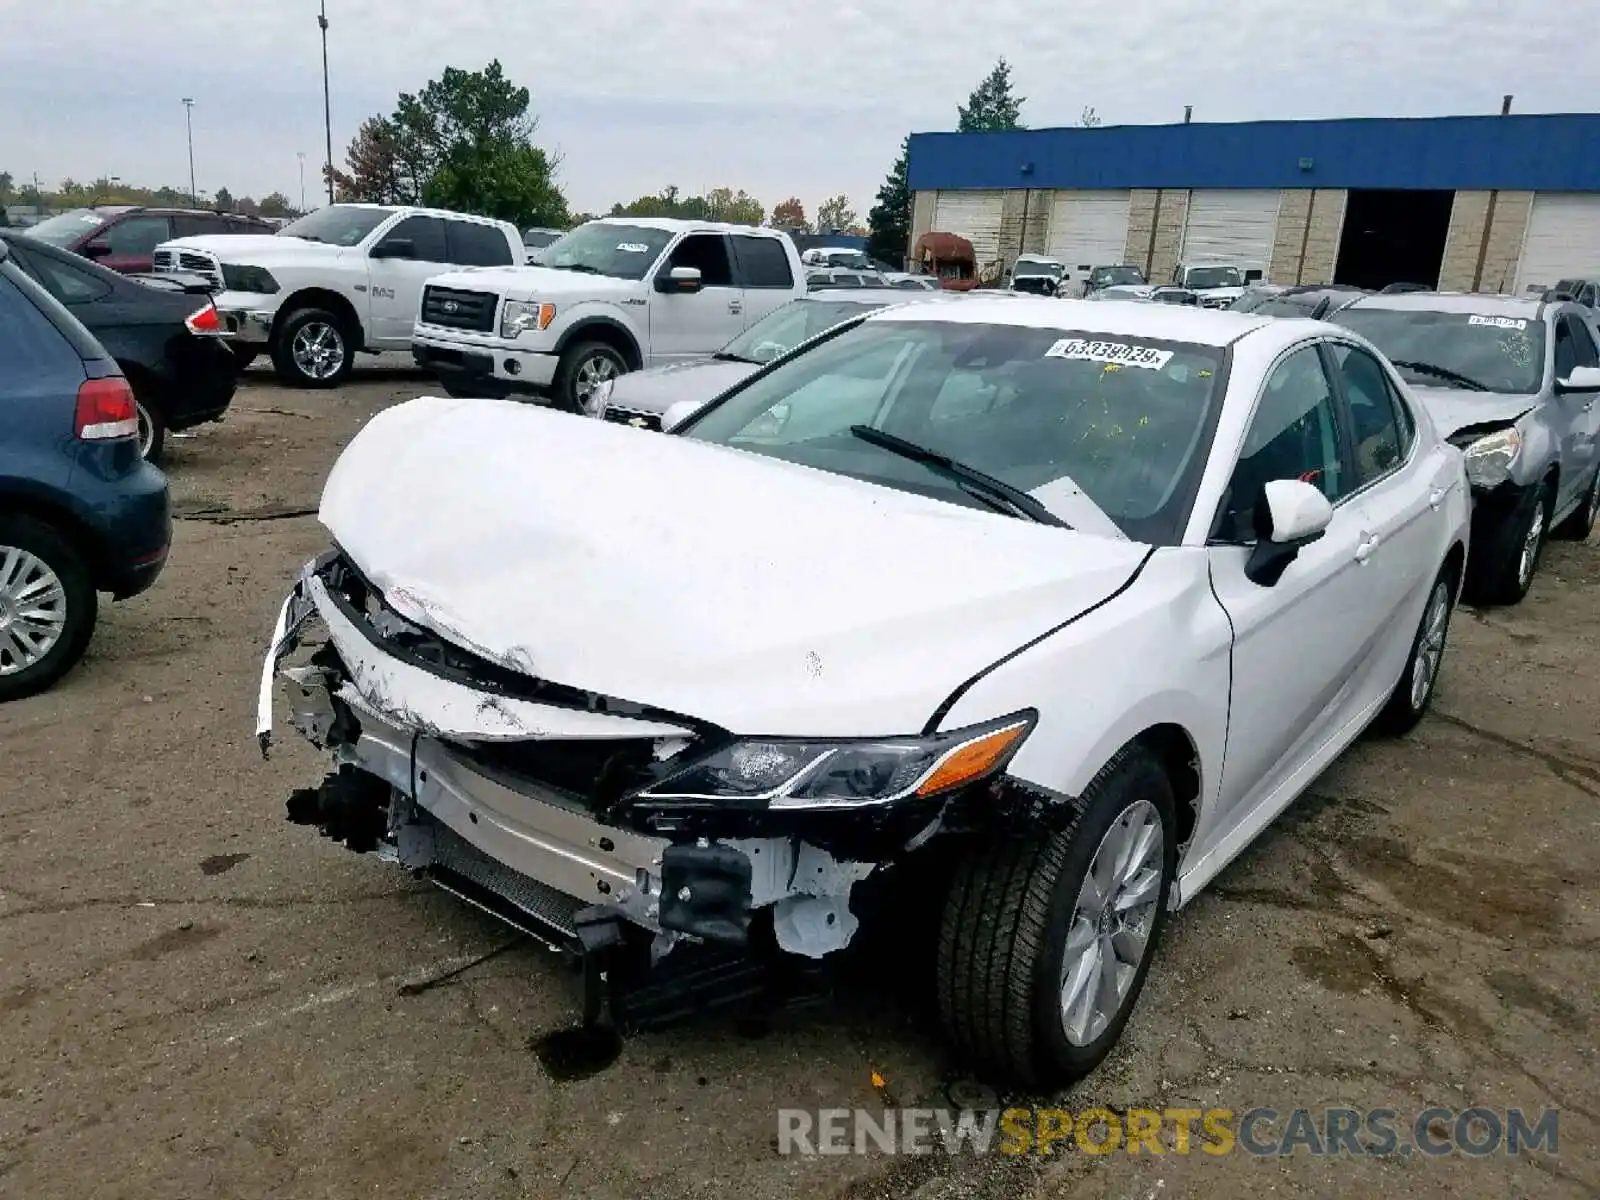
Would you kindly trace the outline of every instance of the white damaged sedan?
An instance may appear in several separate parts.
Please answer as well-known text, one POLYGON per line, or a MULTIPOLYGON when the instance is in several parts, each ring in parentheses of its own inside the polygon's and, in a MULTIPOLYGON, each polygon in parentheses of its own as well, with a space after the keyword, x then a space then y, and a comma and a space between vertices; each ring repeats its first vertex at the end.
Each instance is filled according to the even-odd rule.
POLYGON ((1467 551, 1470 500, 1462 460, 1370 344, 1334 325, 1162 306, 1014 299, 891 308, 851 322, 765 368, 664 435, 499 401, 420 399, 380 413, 351 442, 328 479, 319 514, 335 546, 306 567, 282 609, 263 674, 259 734, 265 752, 280 689, 297 730, 331 754, 332 773, 290 798, 290 818, 417 871, 512 923, 599 962, 768 947, 814 960, 844 947, 859 929, 851 897, 929 849, 958 847, 938 887, 922 909, 938 925, 938 1008, 956 1048, 993 1074, 1040 1085, 1082 1076, 1110 1051, 1134 1006, 1162 926, 1370 724, 1403 733, 1432 700, 1467 551))

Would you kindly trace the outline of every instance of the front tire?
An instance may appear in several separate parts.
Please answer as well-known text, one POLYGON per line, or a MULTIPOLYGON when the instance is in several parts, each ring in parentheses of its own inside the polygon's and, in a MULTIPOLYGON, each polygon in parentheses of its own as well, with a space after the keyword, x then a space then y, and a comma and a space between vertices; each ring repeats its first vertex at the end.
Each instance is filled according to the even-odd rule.
POLYGON ((27 516, 0 516, 0 703, 38 694, 53 684, 81 659, 96 625, 98 600, 87 563, 76 547, 51 525, 27 516))
POLYGON ((326 389, 339 386, 348 376, 352 368, 355 349, 354 338, 338 316, 325 310, 306 308, 289 314, 278 332, 272 351, 274 366, 279 379, 288 386, 307 389, 326 389))
POLYGON ((1177 861, 1175 802, 1168 776, 1145 750, 1130 746, 1103 768, 1078 801, 1071 826, 1058 834, 1008 839, 961 860, 945 905, 940 936, 937 988, 941 1020, 952 1043, 977 1069, 1029 1087, 1056 1087, 1089 1074, 1115 1046, 1141 991, 1162 928, 1177 861))
POLYGON ((1550 485, 1529 489, 1523 497, 1468 554, 1467 594, 1470 603, 1481 605, 1514 605, 1524 599, 1531 586, 1545 544, 1553 499, 1550 485))
POLYGON ((553 380, 553 392, 557 408, 580 415, 587 415, 587 404, 596 386, 628 372, 628 366, 621 354, 611 346, 602 342, 589 341, 576 344, 563 353, 553 380))
POLYGON ((1374 722, 1374 728, 1380 735, 1399 736, 1407 733, 1418 724, 1431 705, 1442 666, 1456 591, 1455 569, 1447 567, 1437 577, 1431 589, 1402 675, 1384 708, 1374 722))

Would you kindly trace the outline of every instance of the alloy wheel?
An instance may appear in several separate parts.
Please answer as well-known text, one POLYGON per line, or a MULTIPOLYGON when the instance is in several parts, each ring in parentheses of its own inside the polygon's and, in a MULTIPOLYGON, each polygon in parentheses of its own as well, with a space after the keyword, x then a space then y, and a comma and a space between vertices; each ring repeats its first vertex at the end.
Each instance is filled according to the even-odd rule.
POLYGON ((294 335, 291 351, 295 364, 307 377, 317 380, 333 378, 343 366, 345 355, 344 339, 335 327, 325 322, 313 321, 300 327, 294 335))
POLYGON ((1069 926, 1060 979, 1061 1026, 1067 1041, 1076 1046, 1092 1045, 1120 1013, 1148 949, 1157 914, 1164 864, 1164 833, 1160 815, 1152 803, 1140 799, 1126 807, 1111 824, 1091 860, 1077 898, 1069 926))
POLYGON ((1542 542, 1545 523, 1545 507, 1541 500, 1536 507, 1526 536, 1520 552, 1517 577, 1519 586, 1526 587, 1531 580, 1537 561, 1542 542))
POLYGON ((1450 582, 1445 578, 1437 582, 1429 599, 1414 658, 1411 685, 1411 702, 1413 710, 1419 710, 1425 705, 1437 679, 1442 660, 1450 613, 1450 582))
POLYGON ((585 359, 580 363, 574 376, 574 392, 580 411, 587 411, 595 389, 604 382, 615 379, 620 373, 612 359, 604 355, 596 354, 585 359))
POLYGON ((137 432, 138 447, 141 457, 148 459, 154 440, 154 425, 149 413, 142 402, 136 402, 137 432))
POLYGON ((65 588, 61 579, 44 560, 22 548, 0 545, 0 676, 16 674, 38 663, 54 649, 65 631, 67 615, 65 588))

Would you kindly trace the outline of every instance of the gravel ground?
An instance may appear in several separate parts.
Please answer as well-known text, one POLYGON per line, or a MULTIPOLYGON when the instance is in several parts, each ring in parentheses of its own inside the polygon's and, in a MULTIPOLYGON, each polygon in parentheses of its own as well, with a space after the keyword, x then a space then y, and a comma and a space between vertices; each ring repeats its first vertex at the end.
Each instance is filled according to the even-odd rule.
POLYGON ((1173 924, 1120 1050, 1066 1105, 1231 1107, 1560 1108, 1560 1155, 1367 1159, 1055 1154, 1052 1158, 855 1156, 805 1159, 776 1153, 777 1108, 876 1107, 875 1070, 899 1105, 945 1106, 972 1091, 946 1061, 924 1012, 869 963, 832 1003, 761 1026, 717 1019, 629 1040, 610 1067, 570 1083, 553 1080, 533 1048, 577 1017, 577 988, 552 957, 442 894, 283 822, 286 793, 321 777, 320 757, 293 735, 263 764, 251 734, 262 643, 293 570, 325 544, 312 514, 327 467, 363 420, 389 403, 431 390, 414 374, 380 365, 332 395, 288 391, 253 369, 226 423, 173 442, 169 470, 179 518, 171 564, 154 592, 106 610, 87 661, 51 694, 0 709, 0 1194, 21 1197, 179 1197, 874 1196, 956 1197, 1249 1195, 1592 1196, 1599 1194, 1596 950, 1600 943, 1598 547, 1555 544, 1530 599, 1515 610, 1458 613, 1435 714, 1401 743, 1361 742, 1173 924))

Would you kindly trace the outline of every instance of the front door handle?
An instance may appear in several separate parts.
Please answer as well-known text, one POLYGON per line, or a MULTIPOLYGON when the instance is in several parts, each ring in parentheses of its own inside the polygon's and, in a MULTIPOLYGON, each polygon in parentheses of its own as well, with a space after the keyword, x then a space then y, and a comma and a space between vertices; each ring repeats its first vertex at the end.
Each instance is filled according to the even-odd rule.
POLYGON ((1441 508, 1443 502, 1447 494, 1447 489, 1440 488, 1435 490, 1430 493, 1428 500, 1430 507, 1436 511, 1441 508))
POLYGON ((1364 564, 1369 559, 1380 543, 1381 539, 1377 534, 1364 533, 1355 551, 1354 556, 1357 562, 1364 564))

